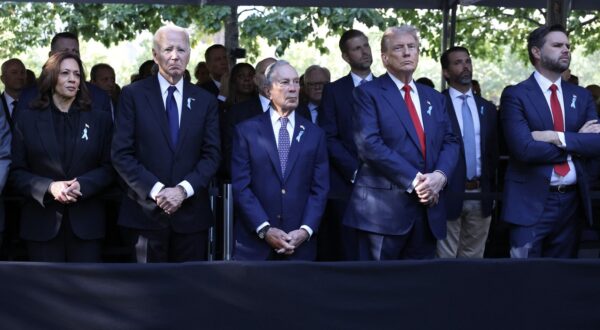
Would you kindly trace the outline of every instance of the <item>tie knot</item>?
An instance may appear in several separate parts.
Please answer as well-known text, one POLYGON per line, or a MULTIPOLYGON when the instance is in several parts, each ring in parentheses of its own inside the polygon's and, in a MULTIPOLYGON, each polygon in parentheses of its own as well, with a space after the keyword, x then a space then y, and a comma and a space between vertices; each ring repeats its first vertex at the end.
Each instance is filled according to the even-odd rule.
POLYGON ((177 89, 177 87, 175 86, 169 86, 168 89, 168 93, 169 95, 173 95, 174 93, 177 89))
POLYGON ((558 88, 556 84, 552 84, 549 89, 553 92, 556 92, 558 88))
POLYGON ((362 79, 361 81, 360 79, 359 85, 361 85, 367 82, 367 80, 366 79, 362 79))
POLYGON ((410 85, 406 84, 407 85, 404 85, 402 89, 406 92, 404 93, 409 93, 411 92, 411 88, 410 85))
POLYGON ((469 95, 465 94, 461 94, 463 95, 458 96, 461 100, 466 101, 468 99, 469 95))
POLYGON ((286 127, 288 122, 288 118, 286 117, 280 117, 280 119, 282 127, 286 128, 284 127, 286 127))

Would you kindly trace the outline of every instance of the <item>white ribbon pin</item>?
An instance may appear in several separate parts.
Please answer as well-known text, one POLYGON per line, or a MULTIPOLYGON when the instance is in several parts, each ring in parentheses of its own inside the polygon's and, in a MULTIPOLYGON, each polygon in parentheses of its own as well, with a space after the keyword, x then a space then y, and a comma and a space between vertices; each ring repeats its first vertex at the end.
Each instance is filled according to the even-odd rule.
POLYGON ((82 135, 81 139, 86 140, 86 142, 89 138, 88 137, 88 131, 89 125, 86 123, 82 133, 82 135))

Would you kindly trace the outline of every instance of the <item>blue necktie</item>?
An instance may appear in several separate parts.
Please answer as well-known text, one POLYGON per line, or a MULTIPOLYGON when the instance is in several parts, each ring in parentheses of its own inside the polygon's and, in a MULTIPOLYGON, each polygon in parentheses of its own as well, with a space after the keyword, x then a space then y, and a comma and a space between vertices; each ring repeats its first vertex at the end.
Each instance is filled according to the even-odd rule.
POLYGON ((467 102, 469 95, 462 95, 458 97, 463 100, 462 106, 463 132, 463 142, 465 154, 466 167, 466 171, 467 179, 470 180, 477 176, 476 167, 476 153, 475 130, 472 115, 467 102))
POLYGON ((168 89, 168 93, 166 101, 166 111, 171 135, 171 139, 174 147, 176 146, 178 141, 179 121, 178 110, 176 101, 174 96, 174 92, 178 89, 174 86, 170 86, 168 89))
POLYGON ((289 133, 287 129, 288 117, 280 117, 281 126, 279 131, 278 146, 278 151, 282 170, 282 174, 285 175, 286 163, 287 163, 288 155, 290 148, 290 137, 289 133))

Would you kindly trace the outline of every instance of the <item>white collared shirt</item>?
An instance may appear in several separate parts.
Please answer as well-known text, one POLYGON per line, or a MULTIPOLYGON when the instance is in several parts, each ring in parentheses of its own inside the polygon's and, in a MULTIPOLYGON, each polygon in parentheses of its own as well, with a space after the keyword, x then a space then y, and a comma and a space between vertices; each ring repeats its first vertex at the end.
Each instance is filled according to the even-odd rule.
MULTIPOLYGON (((270 108, 270 117, 274 133, 277 147, 279 144, 279 131, 281 127, 280 114, 276 112, 273 108, 270 108)), ((287 129, 290 139, 290 144, 292 140, 295 124, 295 111, 293 111, 287 116, 288 120, 286 129, 287 129)))
POLYGON ((260 104, 261 102, 262 111, 265 112, 269 110, 270 106, 270 100, 266 97, 260 94, 259 93, 260 104))
MULTIPOLYGON (((179 123, 181 123, 182 104, 183 96, 183 84, 184 80, 182 77, 175 85, 177 89, 174 93, 174 97, 177 104, 178 111, 179 123)), ((168 89, 171 85, 160 73, 157 74, 164 106, 166 112, 166 101, 168 94, 168 89)), ((154 200, 156 200, 156 195, 166 186, 159 181, 155 183, 155 184, 149 193, 149 197, 154 200)), ((194 195, 194 190, 190 183, 186 179, 177 184, 184 188, 187 195, 186 199, 194 195)))
POLYGON ((367 77, 363 78, 352 72, 350 72, 351 77, 353 81, 354 87, 355 87, 359 86, 362 80, 371 81, 373 80, 373 76, 372 73, 369 73, 369 75, 367 77))
POLYGON ((12 115, 14 110, 14 106, 13 102, 16 100, 7 93, 5 91, 3 94, 6 100, 6 101, 8 108, 9 113, 12 118, 12 115))
MULTIPOLYGON (((468 95, 467 102, 473 120, 475 137, 476 151, 476 176, 479 177, 481 176, 481 130, 479 116, 477 112, 477 105, 475 101, 474 96, 471 89, 464 95, 468 95)), ((454 111, 461 131, 461 135, 464 137, 462 110, 463 99, 460 98, 463 94, 454 88, 449 86, 449 94, 451 98, 453 105, 454 111)))
MULTIPOLYGON (((181 122, 181 117, 183 97, 183 85, 184 79, 182 77, 174 86, 178 89, 173 93, 177 105, 178 113, 178 117, 179 125, 181 122)), ((165 111, 166 111, 166 102, 168 94, 168 89, 171 85, 159 72, 158 77, 161 93, 162 98, 165 111)))
MULTIPOLYGON (((547 103, 551 118, 552 118, 551 107, 551 93, 550 86, 554 83, 557 87, 557 95, 560 105, 563 117, 563 123, 566 125, 565 109, 564 104, 562 87, 561 82, 562 78, 559 78, 557 81, 553 82, 540 74, 539 72, 535 71, 534 73, 534 77, 538 85, 541 89, 543 93, 547 103)), ((567 157, 567 162, 570 169, 566 176, 562 177, 556 174, 553 169, 550 185, 554 186, 557 185, 568 185, 575 184, 577 181, 576 171, 570 153, 567 157)), ((561 148, 566 148, 566 142, 564 132, 557 132, 559 138, 562 144, 561 148)))

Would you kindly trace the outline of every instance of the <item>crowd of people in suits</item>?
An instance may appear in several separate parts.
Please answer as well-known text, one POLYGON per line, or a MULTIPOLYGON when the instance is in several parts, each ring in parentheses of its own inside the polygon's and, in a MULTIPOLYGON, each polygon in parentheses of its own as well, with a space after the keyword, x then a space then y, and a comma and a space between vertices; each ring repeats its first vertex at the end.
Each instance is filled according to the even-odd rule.
POLYGON ((59 262, 101 262, 108 217, 104 193, 113 186, 120 190, 117 223, 123 230, 132 259, 139 263, 207 260, 211 228, 222 218, 211 202, 209 189, 214 182, 231 182, 234 202, 234 260, 380 260, 483 257, 495 207, 500 208, 494 194, 503 186, 500 218, 509 225, 511 258, 576 257, 580 230, 593 224, 590 185, 600 174, 600 125, 597 112, 600 87, 582 88, 572 83, 576 76, 566 77, 571 59, 569 38, 563 26, 543 26, 531 32, 526 43, 534 72, 528 79, 504 90, 499 108, 483 98, 474 78, 470 50, 457 46, 446 49, 439 60, 448 88, 440 94, 429 80, 412 77, 419 63, 420 41, 417 29, 408 25, 388 28, 381 37, 381 59, 387 72, 377 77, 370 71, 373 60, 369 39, 360 31, 351 29, 342 34, 338 45, 351 73, 332 82, 328 69, 312 64, 301 76, 288 61, 267 57, 256 64, 238 63, 229 70, 230 55, 224 45, 211 45, 194 71, 195 85, 188 70, 191 47, 187 30, 170 24, 155 31, 151 59, 142 64, 129 85, 122 88, 115 83, 115 70, 107 63, 94 64, 87 82, 76 34, 59 33, 52 39, 50 53, 38 79, 28 82, 25 66, 18 58, 3 62, 0 75, 5 87, 0 112, 0 187, 5 193, 21 196, 18 215, 19 237, 26 242, 28 260, 59 262), (501 144, 510 157, 502 183, 497 175, 501 144))

